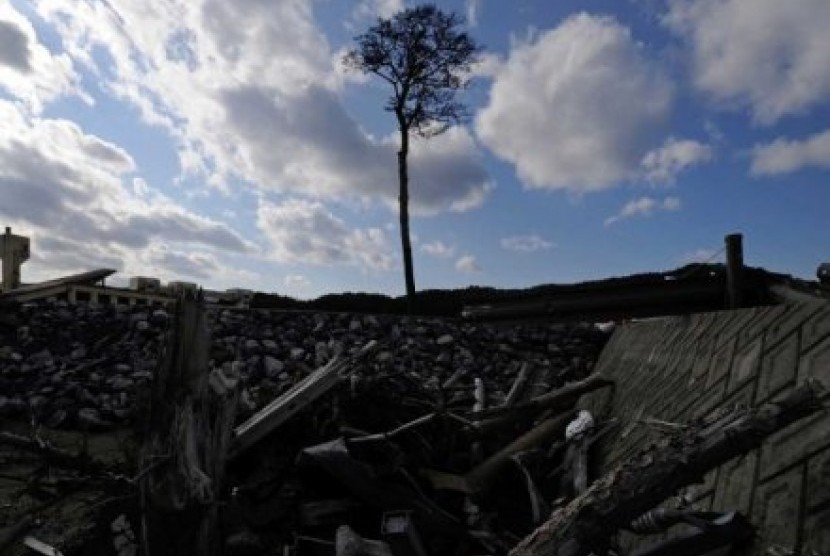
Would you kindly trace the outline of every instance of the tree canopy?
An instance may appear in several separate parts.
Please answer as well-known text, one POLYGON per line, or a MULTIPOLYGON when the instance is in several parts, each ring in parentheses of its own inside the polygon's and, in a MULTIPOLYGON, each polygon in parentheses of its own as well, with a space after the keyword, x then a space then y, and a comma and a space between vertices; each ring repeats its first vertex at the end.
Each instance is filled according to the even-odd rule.
POLYGON ((435 6, 428 4, 403 10, 389 19, 380 18, 367 32, 356 37, 357 47, 348 52, 344 60, 347 67, 376 75, 389 83, 393 90, 384 109, 396 114, 401 130, 411 130, 423 136, 430 136, 443 132, 452 124, 464 119, 467 114, 464 105, 455 99, 455 92, 466 85, 466 78, 478 58, 479 47, 466 32, 459 30, 464 21, 456 13, 445 13, 435 6))

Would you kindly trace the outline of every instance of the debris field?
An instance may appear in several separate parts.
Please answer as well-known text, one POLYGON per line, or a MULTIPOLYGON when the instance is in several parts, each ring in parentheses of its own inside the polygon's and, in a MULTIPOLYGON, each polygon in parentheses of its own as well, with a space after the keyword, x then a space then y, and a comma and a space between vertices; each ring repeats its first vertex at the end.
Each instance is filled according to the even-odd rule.
POLYGON ((495 325, 448 319, 333 313, 207 308, 199 299, 181 299, 175 308, 102 306, 44 302, 4 307, 0 319, 0 554, 147 554, 405 556, 509 554, 513 556, 621 554, 615 540, 621 528, 639 534, 660 533, 678 524, 693 531, 645 554, 696 554, 752 539, 754 526, 738 513, 706 514, 665 502, 713 468, 758 446, 766 436, 821 409, 825 393, 820 383, 809 381, 788 395, 761 406, 725 408, 687 424, 665 423, 665 435, 604 476, 591 456, 592 445, 620 429, 612 415, 593 415, 579 406, 580 396, 615 385, 593 370, 611 328, 594 324, 506 323, 495 325))

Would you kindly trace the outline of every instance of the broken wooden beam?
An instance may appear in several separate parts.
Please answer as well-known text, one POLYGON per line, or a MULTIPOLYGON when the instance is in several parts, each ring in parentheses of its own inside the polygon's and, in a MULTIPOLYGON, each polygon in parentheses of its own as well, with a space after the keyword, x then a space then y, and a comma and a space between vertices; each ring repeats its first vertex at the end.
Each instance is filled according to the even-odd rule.
POLYGON ((826 391, 818 380, 810 380, 779 400, 749 409, 736 408, 720 412, 714 417, 695 423, 665 438, 658 446, 652 445, 593 483, 585 493, 552 514, 548 520, 511 550, 509 556, 583 556, 591 553, 604 554, 609 545, 609 540, 619 529, 628 527, 632 520, 655 507, 682 487, 702 480, 705 473, 735 457, 759 446, 765 437, 822 408, 821 400, 826 391))
POLYGON ((425 415, 399 426, 393 430, 377 433, 369 434, 362 436, 348 438, 350 443, 355 443, 381 441, 387 441, 411 429, 421 426, 430 422, 440 415, 437 413, 430 413, 425 415))
POLYGON ((346 358, 335 357, 325 365, 317 369, 296 385, 270 403, 246 421, 234 429, 229 458, 232 459, 238 456, 339 384, 349 375, 355 363, 377 348, 377 341, 371 340, 354 356, 346 358))
POLYGON ((509 406, 503 405, 499 407, 484 410, 479 414, 490 417, 479 421, 476 428, 473 432, 478 435, 485 435, 494 431, 500 430, 530 417, 542 410, 549 409, 567 410, 571 408, 582 395, 607 386, 613 386, 614 381, 609 379, 598 373, 594 373, 582 380, 569 383, 560 388, 531 399, 525 402, 509 406))
POLYGON ((546 419, 487 459, 468 473, 465 478, 469 489, 474 492, 479 492, 487 489, 500 470, 510 463, 512 455, 528 450, 551 440, 558 435, 562 435, 566 426, 573 416, 573 412, 568 412, 550 417, 546 419))
POLYGON ((528 362, 523 362, 509 391, 502 406, 503 407, 509 407, 515 405, 523 393, 530 374, 530 368, 528 362))
POLYGON ((495 417, 520 412, 532 412, 555 408, 560 408, 574 401, 584 394, 606 386, 611 386, 615 382, 598 373, 594 373, 584 379, 566 384, 562 387, 522 403, 510 406, 502 406, 481 411, 480 416, 495 417))

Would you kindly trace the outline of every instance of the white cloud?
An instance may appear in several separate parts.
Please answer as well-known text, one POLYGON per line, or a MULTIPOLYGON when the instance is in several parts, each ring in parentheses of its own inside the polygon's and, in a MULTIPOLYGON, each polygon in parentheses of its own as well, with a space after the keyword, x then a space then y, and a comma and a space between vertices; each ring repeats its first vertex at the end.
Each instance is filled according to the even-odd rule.
POLYGON ((434 240, 436 241, 426 243, 421 245, 420 250, 430 255, 439 258, 451 258, 455 252, 455 246, 448 245, 439 240, 434 240))
POLYGON ((769 144, 756 145, 752 152, 751 174, 756 176, 773 175, 788 173, 812 166, 818 168, 830 168, 830 129, 801 140, 792 140, 784 138, 779 138, 769 144))
POLYGON ((353 19, 357 20, 366 19, 373 19, 378 17, 388 19, 405 8, 403 0, 361 0, 355 8, 353 12, 353 19))
POLYGON ((713 159, 713 150, 711 146, 692 140, 679 140, 671 137, 666 140, 663 146, 648 152, 643 158, 641 163, 646 179, 651 182, 660 183, 673 183, 676 177, 681 171, 690 166, 707 162, 713 159))
POLYGON ((31 113, 40 113, 48 102, 65 95, 75 95, 87 102, 91 102, 91 98, 80 88, 78 76, 74 69, 71 59, 65 54, 54 55, 38 40, 34 27, 23 15, 16 11, 7 1, 0 5, 0 94, 4 90, 10 95, 20 100, 31 113))
POLYGON ((604 222, 605 226, 609 226, 622 220, 634 217, 650 217, 654 212, 661 211, 678 211, 681 207, 680 200, 676 197, 666 197, 661 201, 651 197, 644 196, 630 201, 623 206, 617 214, 608 218, 604 222))
POLYGON ((678 257, 678 262, 684 264, 710 262, 718 253, 718 251, 712 249, 700 248, 695 250, 685 253, 678 257))
POLYGON ((455 264, 455 267, 457 271, 465 273, 471 273, 480 272, 481 268, 477 262, 474 256, 468 254, 462 256, 458 258, 455 264))
MULTIPOLYGON (((175 254, 194 253, 193 247, 228 253, 253 253, 257 248, 225 224, 189 211, 156 191, 140 179, 129 179, 136 166, 133 160, 121 147, 83 131, 75 122, 31 116, 16 103, 0 100, 0 189, 3 201, 0 205, 0 219, 33 238, 33 260, 26 268, 27 280, 53 277, 55 271, 77 271, 103 266, 132 273, 143 273, 149 263, 161 272, 176 275, 186 263, 175 254), (167 257, 158 255, 163 251, 168 253, 167 257)), ((208 268, 210 255, 192 255, 190 262, 204 269, 208 268)), ((195 265, 188 270, 199 272, 195 265)))
POLYGON ((485 51, 480 54, 476 63, 471 67, 470 78, 482 77, 487 78, 493 78, 498 72, 504 63, 504 59, 499 54, 485 51))
POLYGON ((476 129, 481 140, 499 156, 515 164, 520 178, 528 187, 588 191, 603 189, 638 175, 642 158, 657 141, 666 125, 672 102, 672 85, 643 54, 641 46, 633 40, 628 29, 611 17, 597 17, 581 14, 569 18, 558 27, 529 40, 514 45, 507 60, 497 67, 488 105, 477 114, 476 129))
POLYGON ((394 253, 387 238, 385 231, 379 228, 351 229, 344 221, 333 214, 320 202, 300 199, 290 199, 280 204, 276 204, 263 200, 259 202, 257 225, 269 240, 271 245, 270 255, 279 262, 292 263, 305 263, 322 265, 341 264, 353 264, 377 270, 391 270, 395 265, 394 253))
POLYGON ((311 285, 311 283, 307 277, 303 275, 297 274, 290 274, 285 276, 283 281, 285 286, 296 288, 302 288, 307 287, 311 285))
POLYGON ((824 0, 673 0, 664 20, 668 27, 685 38, 691 49, 695 85, 721 103, 749 107, 756 123, 771 124, 784 116, 799 113, 826 101, 830 93, 830 35, 827 30, 830 19, 830 2, 824 0))
MULTIPOLYGON (((226 189, 235 177, 264 189, 322 199, 372 200, 397 207, 396 141, 394 137, 376 138, 368 135, 344 109, 338 91, 348 81, 338 69, 340 62, 314 20, 311 3, 301 0, 274 2, 250 2, 238 7, 221 0, 167 0, 153 4, 152 10, 141 3, 104 3, 91 0, 39 0, 39 12, 58 29, 71 55, 95 74, 108 92, 138 107, 146 123, 166 128, 179 146, 180 162, 183 173, 204 178, 209 183, 226 189), (98 67, 98 59, 111 59, 111 65, 98 67), (94 59, 89 54, 92 50, 102 54, 94 59)), ((427 142, 413 140, 411 154, 411 201, 414 214, 469 209, 481 205, 491 186, 470 133, 461 127, 427 142)), ((367 9, 384 14, 401 6, 399 0, 366 2, 367 9)))
POLYGON ((480 12, 481 6, 481 0, 465 0, 466 21, 468 26, 471 28, 475 28, 478 24, 478 16, 480 12))
POLYGON ((513 251, 529 253, 553 248, 555 244, 535 234, 528 235, 520 235, 502 238, 500 242, 502 248, 513 251))
POLYGON ((211 280, 220 270, 220 265, 216 258, 210 253, 196 252, 183 252, 164 249, 154 251, 150 256, 154 263, 163 267, 177 276, 181 276, 203 281, 211 280))

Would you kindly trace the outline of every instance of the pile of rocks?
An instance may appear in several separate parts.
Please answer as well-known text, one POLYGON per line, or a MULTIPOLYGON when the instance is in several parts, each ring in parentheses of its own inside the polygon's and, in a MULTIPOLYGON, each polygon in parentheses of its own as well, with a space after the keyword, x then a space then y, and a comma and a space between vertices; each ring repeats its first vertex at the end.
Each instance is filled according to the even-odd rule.
MULTIPOLYGON (((606 335, 590 325, 552 325, 490 326, 459 321, 390 316, 218 309, 209 311, 212 332, 211 365, 231 369, 243 379, 241 418, 249 415, 338 354, 353 353, 372 339, 382 347, 374 356, 372 370, 385 376, 397 375, 402 389, 413 381, 430 389, 439 385, 470 384, 478 377, 486 379, 489 402, 499 403, 511 386, 520 362, 531 361, 547 369, 540 392, 584 376, 593 364, 606 335)), ((128 421, 140 399, 142 388, 151 382, 172 317, 164 308, 76 305, 59 302, 27 303, 5 313, 0 324, 0 416, 35 420, 51 427, 102 429, 128 421)))
POLYGON ((369 341, 376 340, 380 346, 370 367, 372 377, 395 375, 429 389, 437 389, 439 384, 453 385, 473 382, 476 377, 486 379, 488 395, 494 403, 502 401, 515 378, 520 362, 531 362, 550 371, 544 374, 546 383, 539 385, 539 391, 545 391, 569 381, 584 377, 593 364, 607 335, 591 325, 530 325, 492 326, 455 320, 345 314, 224 310, 214 314, 212 359, 217 366, 234 367, 247 387, 242 398, 252 411, 289 388, 312 370, 323 365, 334 355, 355 353, 369 341))
POLYGON ((143 307, 71 305, 61 302, 42 302, 21 305, 4 313, 0 326, 0 416, 33 420, 51 427, 74 427, 92 430, 106 429, 129 418, 135 406, 136 391, 151 380, 170 317, 164 309, 143 307))

